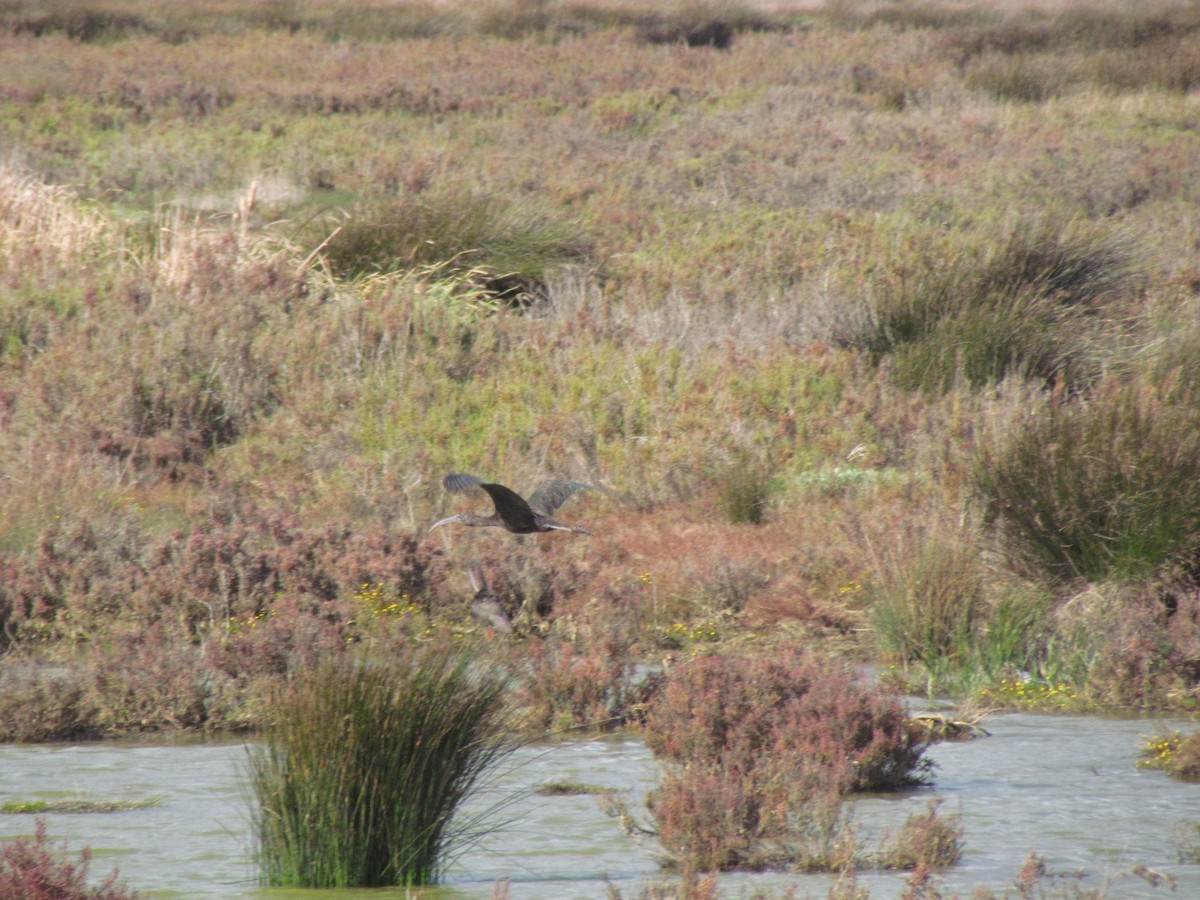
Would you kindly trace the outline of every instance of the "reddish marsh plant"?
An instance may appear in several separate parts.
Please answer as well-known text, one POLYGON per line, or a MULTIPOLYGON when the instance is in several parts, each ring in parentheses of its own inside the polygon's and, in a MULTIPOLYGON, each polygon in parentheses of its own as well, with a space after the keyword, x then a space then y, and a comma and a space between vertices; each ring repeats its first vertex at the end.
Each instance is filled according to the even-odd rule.
POLYGON ((46 820, 37 818, 34 835, 5 843, 0 851, 0 896, 17 900, 132 900, 138 895, 118 880, 116 868, 97 888, 88 886, 88 874, 91 858, 90 847, 82 849, 78 862, 69 858, 65 844, 60 847, 54 846, 48 838, 46 820))
POLYGON ((623 726, 640 715, 645 701, 657 685, 656 680, 636 678, 634 657, 611 652, 612 648, 581 649, 578 644, 564 639, 552 638, 545 640, 532 639, 522 645, 514 644, 503 656, 517 673, 517 701, 522 711, 521 726, 526 731, 553 733, 576 729, 601 733, 623 726))
POLYGON ((666 775, 651 804, 661 840, 686 868, 719 869, 790 862, 815 869, 848 864, 853 858, 840 800, 851 791, 895 788, 923 782, 931 763, 922 759, 925 747, 897 698, 882 688, 866 686, 847 664, 795 649, 776 658, 710 656, 689 661, 671 672, 646 721, 646 743, 666 765, 666 775))
POLYGON ((886 842, 880 857, 880 864, 885 868, 941 871, 954 865, 961 858, 963 830, 956 817, 945 819, 938 816, 940 801, 932 800, 927 803, 926 812, 910 815, 901 829, 890 841, 886 842))

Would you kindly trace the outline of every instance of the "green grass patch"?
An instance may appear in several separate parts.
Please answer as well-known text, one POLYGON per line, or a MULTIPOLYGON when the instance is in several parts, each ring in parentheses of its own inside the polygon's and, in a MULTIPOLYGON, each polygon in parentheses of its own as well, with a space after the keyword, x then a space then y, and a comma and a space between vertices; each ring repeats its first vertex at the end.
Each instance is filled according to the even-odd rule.
MULTIPOLYGON (((587 261, 591 245, 581 226, 535 202, 505 201, 498 197, 461 193, 441 196, 414 195, 359 205, 336 230, 322 223, 331 233, 320 251, 335 275, 346 278, 444 263, 450 271, 468 272, 500 298, 544 297, 547 278, 557 266, 587 261)), ((313 244, 321 236, 313 231, 313 244)))
POLYGON ((154 807, 160 805, 163 798, 156 796, 139 800, 104 800, 70 799, 20 801, 7 801, 0 805, 0 813, 11 814, 78 813, 112 813, 154 807))
POLYGON ((570 796, 602 794, 610 790, 600 786, 572 780, 555 780, 545 782, 537 788, 536 793, 545 796, 570 796))

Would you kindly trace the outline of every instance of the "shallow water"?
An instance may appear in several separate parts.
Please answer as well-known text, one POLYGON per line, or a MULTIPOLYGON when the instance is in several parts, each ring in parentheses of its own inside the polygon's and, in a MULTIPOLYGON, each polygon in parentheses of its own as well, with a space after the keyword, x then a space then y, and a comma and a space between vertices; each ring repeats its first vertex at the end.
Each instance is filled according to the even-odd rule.
MULTIPOLYGON (((1178 822, 1200 822, 1200 786, 1183 784, 1159 773, 1134 767, 1146 736, 1196 726, 1181 720, 1114 719, 1011 714, 988 720, 989 738, 931 748, 937 765, 935 786, 901 795, 859 799, 853 816, 865 840, 876 840, 935 797, 943 800, 942 813, 961 814, 966 846, 963 862, 940 878, 945 889, 968 896, 977 885, 1004 891, 1032 850, 1044 857, 1049 869, 1084 887, 1107 886, 1112 897, 1164 896, 1131 870, 1140 864, 1177 879, 1175 896, 1200 897, 1200 865, 1179 863, 1172 828, 1178 822)), ((0 746, 0 801, 69 798, 100 800, 160 800, 156 806, 116 813, 47 815, 50 836, 76 851, 87 843, 95 853, 91 874, 96 880, 116 866, 131 886, 152 897, 290 898, 313 893, 258 888, 253 862, 245 772, 246 750, 241 744, 107 744, 0 746)), ((498 881, 507 881, 513 900, 559 900, 605 898, 610 883, 628 897, 659 874, 654 841, 627 837, 594 796, 539 796, 531 790, 548 781, 573 781, 625 791, 632 811, 646 821, 642 798, 657 779, 657 766, 639 739, 620 737, 521 750, 474 806, 479 811, 502 801, 493 832, 449 866, 445 886, 419 893, 430 900, 492 898, 498 881)), ((795 887, 799 897, 824 897, 831 882, 823 876, 727 875, 721 881, 736 898, 748 884, 795 887)), ((859 881, 877 898, 893 897, 902 889, 904 875, 867 873, 859 881)), ((32 832, 32 815, 0 815, 0 837, 32 832)), ((322 897, 401 897, 413 894, 395 890, 322 892, 322 897)))

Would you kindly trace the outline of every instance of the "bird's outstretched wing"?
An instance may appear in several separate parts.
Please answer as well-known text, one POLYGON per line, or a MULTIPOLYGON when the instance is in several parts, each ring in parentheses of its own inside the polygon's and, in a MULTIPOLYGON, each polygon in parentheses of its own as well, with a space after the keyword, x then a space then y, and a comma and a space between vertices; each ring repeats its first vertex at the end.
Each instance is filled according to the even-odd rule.
POLYGON ((472 475, 460 473, 450 473, 445 476, 442 481, 443 486, 447 491, 460 493, 468 491, 485 483, 484 479, 472 475))
POLYGON ((529 505, 536 511, 548 516, 553 514, 560 506, 576 492, 587 489, 596 489, 592 485, 580 482, 557 480, 548 480, 539 485, 528 500, 529 505))

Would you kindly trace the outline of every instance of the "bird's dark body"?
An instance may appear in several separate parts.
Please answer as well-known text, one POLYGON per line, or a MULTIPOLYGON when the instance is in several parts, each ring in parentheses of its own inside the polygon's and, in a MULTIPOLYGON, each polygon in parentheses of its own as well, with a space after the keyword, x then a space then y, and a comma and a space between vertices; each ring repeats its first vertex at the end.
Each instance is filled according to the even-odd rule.
POLYGON ((486 491, 492 499, 497 511, 501 516, 503 527, 515 534, 526 534, 550 531, 554 529, 539 522, 539 517, 525 500, 514 491, 502 485, 494 483, 483 483, 478 486, 486 491))
POLYGON ((431 531, 445 524, 455 523, 473 527, 499 526, 512 533, 522 535, 560 530, 586 534, 592 534, 586 528, 562 524, 553 518, 551 514, 579 489, 592 489, 592 485, 580 482, 553 480, 542 483, 527 500, 506 486, 496 483, 487 482, 476 476, 452 472, 443 478, 443 487, 450 492, 464 492, 477 487, 485 491, 493 501, 494 512, 487 516, 470 513, 463 513, 441 520, 432 526, 431 531))

